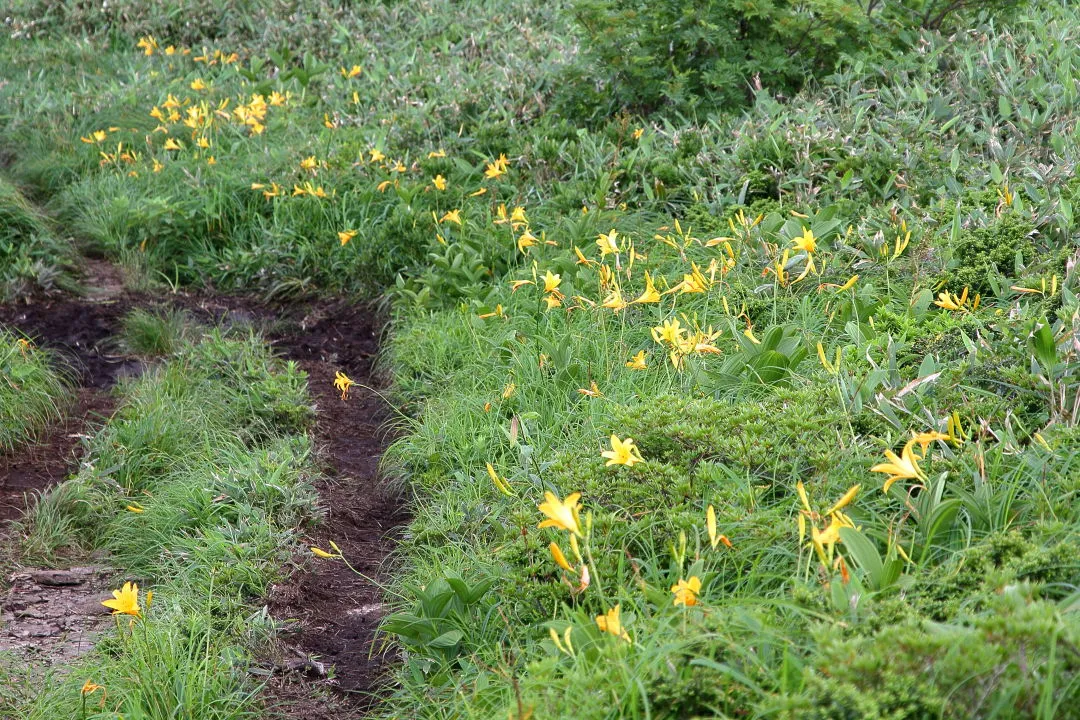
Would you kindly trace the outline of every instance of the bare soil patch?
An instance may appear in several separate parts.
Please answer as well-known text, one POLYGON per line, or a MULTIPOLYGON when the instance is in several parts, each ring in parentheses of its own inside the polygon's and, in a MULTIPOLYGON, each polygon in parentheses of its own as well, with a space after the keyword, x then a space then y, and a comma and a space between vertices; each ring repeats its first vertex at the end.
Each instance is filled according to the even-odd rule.
POLYGON ((84 388, 107 389, 114 385, 118 379, 141 371, 141 362, 118 353, 112 340, 124 315, 140 303, 135 298, 123 296, 102 301, 91 301, 81 298, 65 296, 40 298, 28 304, 0 306, 0 323, 28 336, 39 345, 55 351, 76 371, 78 384, 84 388))
POLYGON ((87 566, 60 570, 24 568, 8 577, 9 586, 0 601, 0 652, 12 652, 36 668, 60 667, 87 652, 93 647, 96 635, 111 625, 110 611, 100 603, 113 596, 109 591, 114 571, 108 567, 87 566))
POLYGON ((100 422, 112 412, 114 401, 109 391, 118 378, 139 368, 138 362, 115 354, 110 350, 110 340, 116 331, 120 319, 130 306, 119 302, 92 303, 72 298, 43 298, 29 304, 0 306, 0 323, 27 336, 38 345, 56 352, 74 373, 77 387, 73 392, 73 402, 62 421, 54 424, 36 442, 0 456, 0 522, 21 518, 31 496, 63 480, 78 464, 79 441, 92 425, 100 422))

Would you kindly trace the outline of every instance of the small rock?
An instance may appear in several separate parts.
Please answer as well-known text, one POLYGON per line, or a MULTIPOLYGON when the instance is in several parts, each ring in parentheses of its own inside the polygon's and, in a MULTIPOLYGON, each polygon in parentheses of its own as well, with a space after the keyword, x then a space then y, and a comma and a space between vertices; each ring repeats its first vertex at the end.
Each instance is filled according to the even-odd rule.
POLYGON ((36 570, 29 573, 31 579, 40 585, 56 587, 81 585, 85 581, 85 577, 81 577, 74 572, 66 570, 36 570))
POLYGON ((59 627, 51 625, 40 625, 38 626, 31 626, 27 632, 27 637, 34 637, 41 638, 56 636, 60 631, 59 627))
POLYGON ((289 672, 301 672, 306 675, 313 675, 319 677, 326 677, 327 673, 325 664, 314 660, 310 658, 301 658, 289 661, 285 664, 284 669, 289 672))
POLYGON ((112 597, 111 593, 104 593, 92 597, 82 602, 74 609, 80 614, 90 616, 110 614, 111 610, 100 603, 104 600, 111 599, 112 597))

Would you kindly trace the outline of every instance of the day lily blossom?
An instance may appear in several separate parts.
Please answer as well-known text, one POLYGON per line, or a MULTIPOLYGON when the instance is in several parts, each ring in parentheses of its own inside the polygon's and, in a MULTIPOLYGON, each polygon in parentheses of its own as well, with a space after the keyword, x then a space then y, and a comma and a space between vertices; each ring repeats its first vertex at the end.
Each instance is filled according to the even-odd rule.
POLYGON ((127 581, 122 588, 118 590, 113 590, 113 598, 101 602, 102 605, 113 610, 113 614, 127 614, 137 617, 141 617, 140 609, 138 599, 139 592, 138 585, 127 581))
POLYGON ((696 576, 691 576, 689 580, 679 579, 678 583, 671 587, 671 592, 674 594, 673 605, 677 606, 682 605, 686 607, 690 607, 698 604, 698 598, 701 588, 701 580, 696 576))
POLYGON ((553 527, 567 531, 576 536, 582 536, 578 520, 580 492, 576 492, 569 495, 563 501, 550 491, 545 491, 545 502, 538 504, 538 508, 548 519, 538 523, 538 528, 553 527))
POLYGON ((646 359, 644 350, 641 350, 628 361, 625 363, 628 368, 636 370, 643 370, 647 369, 646 359))
POLYGON ((333 386, 340 391, 342 400, 347 400, 350 388, 355 384, 350 378, 341 371, 337 371, 333 382, 333 386))
POLYGON ((803 234, 797 237, 792 240, 794 248, 810 254, 816 252, 816 239, 811 229, 803 228, 803 234))
POLYGON ((647 270, 645 274, 646 287, 643 293, 631 303, 638 304, 655 303, 660 302, 661 296, 655 287, 652 278, 647 270))
POLYGON ((609 459, 605 466, 620 465, 624 465, 631 468, 636 463, 644 461, 632 438, 628 438, 621 440, 613 433, 610 438, 611 445, 612 449, 601 453, 601 457, 609 459))
POLYGON ((883 453, 889 462, 876 465, 871 468, 872 472, 888 473, 890 475, 886 480, 883 487, 883 492, 888 492, 893 483, 901 479, 924 480, 926 476, 918 466, 917 457, 913 451, 913 446, 919 441, 914 438, 908 441, 899 457, 889 449, 883 453))
POLYGON ((600 234, 597 238, 596 243, 600 250, 602 257, 611 254, 619 255, 620 251, 617 242, 618 233, 614 228, 608 234, 600 234))
POLYGON ((544 292, 549 293, 556 292, 561 282, 561 276, 558 274, 553 274, 549 269, 544 276, 544 292))
POLYGON ((620 618, 620 612, 621 606, 617 604, 603 615, 596 616, 595 620, 598 626, 601 631, 622 639, 629 643, 632 642, 629 635, 622 626, 620 618))

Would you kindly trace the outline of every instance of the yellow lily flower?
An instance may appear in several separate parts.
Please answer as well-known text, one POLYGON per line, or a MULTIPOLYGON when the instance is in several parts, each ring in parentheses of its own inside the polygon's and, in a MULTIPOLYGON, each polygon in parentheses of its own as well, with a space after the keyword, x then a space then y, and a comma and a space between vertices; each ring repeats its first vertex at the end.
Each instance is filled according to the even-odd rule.
POLYGON ((113 599, 106 600, 101 602, 102 605, 113 610, 113 614, 127 614, 137 617, 141 617, 138 599, 138 585, 127 581, 120 590, 113 590, 113 599))
POLYGON ((631 438, 627 438, 625 441, 621 440, 613 433, 610 438, 611 445, 612 449, 601 453, 601 457, 609 459, 605 466, 620 465, 624 465, 630 467, 639 462, 644 462, 640 452, 631 438))
POLYGON ((83 697, 87 696, 99 690, 105 691, 104 690, 103 686, 94 683, 90 680, 87 680, 82 688, 80 692, 83 697))
POLYGON ((581 536, 580 526, 578 522, 579 500, 581 493, 577 492, 569 494, 563 501, 549 491, 545 491, 545 502, 538 505, 538 509, 549 518, 538 524, 538 528, 553 527, 570 532, 574 535, 581 536))
POLYGON ((561 275, 557 274, 553 274, 549 269, 544 276, 544 292, 549 293, 556 291, 561 282, 561 275))
POLYGON ((636 370, 643 370, 647 369, 645 355, 645 351, 641 350, 634 356, 630 360, 625 363, 628 368, 636 370))
POLYGON ((916 457, 912 449, 917 440, 913 439, 907 442, 900 457, 890 450, 885 450, 884 455, 889 462, 876 465, 871 468, 872 472, 890 473, 882 489, 886 493, 895 481, 903 479, 925 480, 925 475, 918 466, 916 457))
POLYGON ((577 264, 589 266, 595 263, 595 261, 590 260, 584 256, 580 249, 576 245, 574 248, 574 252, 577 258, 576 263, 577 264))
POLYGON ((828 565, 833 555, 835 545, 841 541, 839 530, 846 527, 851 528, 855 527, 849 518, 841 512, 834 512, 830 517, 830 523, 824 530, 820 530, 815 526, 811 527, 813 545, 822 563, 828 565))
POLYGON ((615 286, 612 291, 607 297, 602 304, 602 307, 611 309, 617 313, 628 306, 628 304, 624 299, 618 286, 615 286))
POLYGON ((537 238, 531 234, 530 230, 526 226, 524 233, 517 239, 517 245, 519 252, 526 253, 528 248, 537 244, 537 238))
POLYGON ((579 388, 577 392, 585 396, 593 398, 602 397, 602 394, 598 387, 596 382, 592 381, 589 388, 579 388))
POLYGON ((621 625, 620 614, 620 610, 621 606, 617 604, 604 615, 596 616, 595 620, 598 626, 601 631, 622 639, 629 643, 633 641, 621 625))
POLYGON ((816 240, 811 229, 803 228, 803 235, 792 240, 794 248, 810 254, 816 252, 816 240))
POLYGON ((683 605, 687 608, 698 604, 698 598, 701 588, 701 580, 696 576, 691 576, 689 580, 679 579, 678 583, 671 587, 671 591, 674 595, 673 606, 683 605))
POLYGON ((913 434, 913 439, 920 447, 922 457, 925 457, 928 446, 937 441, 947 442, 953 438, 949 435, 936 431, 930 431, 913 434))
POLYGON ((522 225, 527 225, 528 223, 526 212, 523 206, 515 206, 511 212, 508 221, 514 229, 522 225))
POLYGON ((630 304, 639 304, 656 303, 661 300, 661 296, 655 287, 652 278, 647 270, 645 274, 646 287, 643 293, 630 304))
POLYGON ((507 173, 507 167, 505 159, 505 156, 500 156, 500 158, 493 162, 486 164, 484 176, 489 179, 495 179, 507 173))
POLYGON ((681 325, 677 318, 672 318, 659 326, 651 328, 651 333, 654 340, 659 344, 667 343, 675 347, 680 346, 686 331, 681 325))
POLYGON ((158 47, 158 43, 153 36, 144 36, 137 42, 137 47, 143 50, 146 56, 152 56, 154 52, 158 47))
POLYGON ((957 296, 946 291, 940 292, 937 299, 933 304, 946 310, 957 311, 965 311, 978 309, 979 299, 977 296, 973 307, 967 308, 969 288, 965 286, 960 296, 957 296))
POLYGON ((343 401, 347 399, 350 388, 355 384, 350 378, 341 371, 337 371, 333 383, 334 387, 341 392, 341 397, 343 401))
POLYGON ((611 254, 617 255, 621 252, 617 244, 618 232, 613 228, 608 234, 600 234, 595 242, 599 248, 601 253, 601 257, 611 254))

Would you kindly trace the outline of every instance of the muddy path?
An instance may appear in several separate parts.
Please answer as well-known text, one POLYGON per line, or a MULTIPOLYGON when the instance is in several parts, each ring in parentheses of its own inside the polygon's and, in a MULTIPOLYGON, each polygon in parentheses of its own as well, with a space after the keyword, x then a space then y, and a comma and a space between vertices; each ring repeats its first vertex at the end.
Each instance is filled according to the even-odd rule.
POLYGON ((41 299, 30 304, 0 306, 0 324, 28 337, 36 344, 57 354, 61 365, 69 369, 73 386, 69 405, 61 421, 53 424, 36 442, 6 454, 0 453, 0 522, 21 518, 29 497, 65 479, 78 465, 79 440, 112 413, 115 402, 109 390, 121 376, 137 371, 137 362, 116 355, 111 344, 124 310, 120 304, 111 301, 93 303, 71 298, 41 299))
POLYGON ((337 720, 363 716, 387 686, 387 672, 394 658, 387 653, 376 632, 386 608, 379 583, 385 578, 387 560, 408 517, 400 491, 379 475, 379 460, 388 443, 386 402, 377 394, 381 384, 374 365, 378 349, 378 329, 371 310, 339 301, 306 303, 285 307, 270 307, 232 299, 191 296, 183 304, 196 315, 227 323, 252 319, 264 326, 264 334, 283 358, 294 360, 309 374, 309 390, 316 409, 315 440, 323 476, 317 486, 326 520, 310 532, 309 544, 329 550, 333 540, 359 575, 340 561, 315 559, 305 554, 287 582, 275 586, 266 601, 272 614, 286 630, 270 663, 276 672, 268 687, 267 702, 279 716, 309 720, 337 720), (344 371, 355 383, 345 401, 332 384, 337 371, 344 371))
MULTIPOLYGON (((39 443, 0 460, 0 528, 23 514, 30 493, 40 492, 78 468, 79 439, 112 412, 114 401, 109 389, 121 378, 142 372, 142 362, 121 353, 115 340, 125 314, 135 308, 182 308, 200 324, 251 327, 261 331, 282 358, 297 362, 309 375, 309 389, 317 415, 313 433, 322 476, 317 484, 325 521, 310 529, 309 544, 325 548, 334 540, 360 576, 339 561, 320 560, 301 550, 285 581, 275 586, 265 602, 282 629, 280 644, 267 651, 264 665, 270 677, 264 697, 268 718, 342 719, 363 716, 387 686, 388 667, 394 660, 385 653, 376 630, 385 610, 379 585, 396 536, 408 518, 398 492, 380 478, 377 466, 388 441, 386 403, 379 397, 374 362, 378 348, 378 330, 372 311, 336 300, 270 306, 250 299, 183 293, 151 296, 126 292, 115 283, 89 284, 86 296, 45 298, 23 305, 0 306, 0 322, 59 354, 78 376, 70 412, 39 443), (340 370, 356 381, 346 401, 333 386, 334 375, 340 370)), ((57 597, 55 589, 41 586, 21 572, 8 577, 7 615, 30 612, 39 597, 57 597)), ((73 591, 72 604, 93 614, 93 604, 73 591)), ((47 623, 41 634, 71 630, 64 621, 47 623)), ((99 588, 88 582, 84 594, 92 601, 99 588)), ((107 269, 93 268, 95 277, 111 277, 107 269)), ((13 633, 38 631, 16 626, 13 633)), ((80 643, 92 645, 80 634, 80 643)))
POLYGON ((93 648, 95 636, 108 625, 107 609, 100 605, 112 580, 112 570, 99 564, 57 569, 20 566, 14 550, 20 540, 12 534, 35 498, 79 469, 83 449, 81 440, 102 425, 116 406, 111 389, 119 378, 132 371, 132 361, 115 354, 112 344, 124 308, 105 296, 95 302, 73 298, 41 298, 30 304, 0 306, 0 323, 56 354, 59 365, 65 369, 73 388, 61 419, 53 423, 34 442, 0 454, 0 539, 13 550, 0 557, 5 572, 0 587, 0 650, 39 667, 62 666, 93 648))

